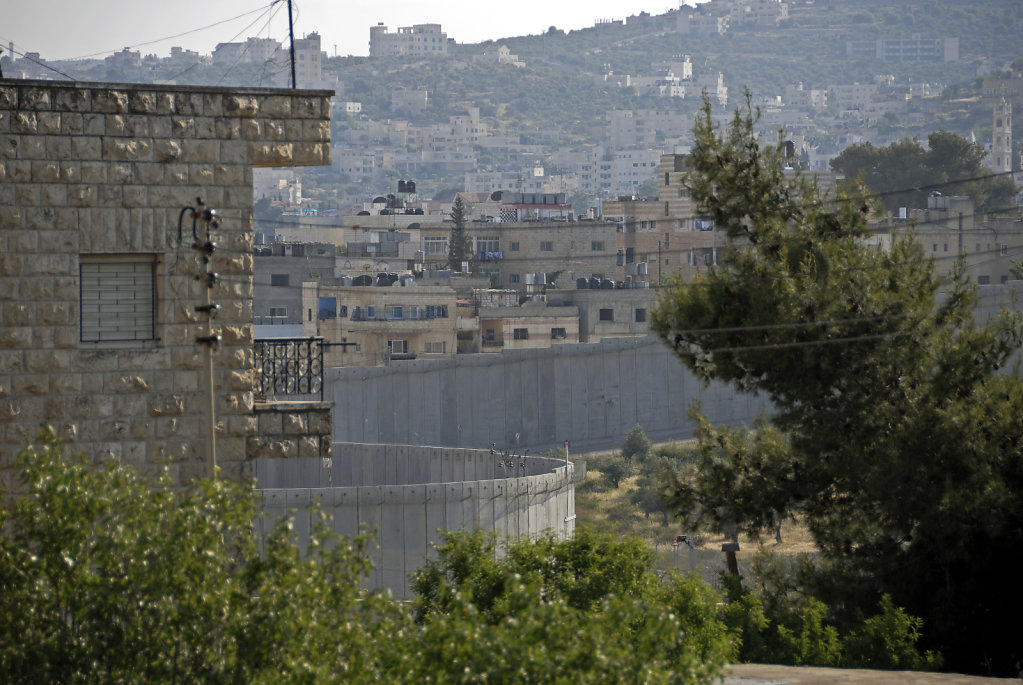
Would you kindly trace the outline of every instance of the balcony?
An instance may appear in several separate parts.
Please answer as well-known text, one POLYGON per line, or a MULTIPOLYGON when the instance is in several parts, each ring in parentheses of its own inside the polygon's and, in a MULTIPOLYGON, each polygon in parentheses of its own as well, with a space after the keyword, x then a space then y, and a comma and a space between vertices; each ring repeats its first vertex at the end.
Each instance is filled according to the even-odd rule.
POLYGON ((313 337, 309 338, 285 338, 255 339, 254 344, 254 366, 257 373, 257 396, 263 402, 285 401, 323 401, 323 338, 313 337))

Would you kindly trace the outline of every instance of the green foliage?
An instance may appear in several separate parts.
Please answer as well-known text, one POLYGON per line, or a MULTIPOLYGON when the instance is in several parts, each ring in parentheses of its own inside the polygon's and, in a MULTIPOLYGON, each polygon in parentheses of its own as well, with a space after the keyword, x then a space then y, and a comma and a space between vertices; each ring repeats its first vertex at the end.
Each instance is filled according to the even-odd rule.
POLYGON ((925 208, 928 194, 937 186, 946 195, 966 195, 972 198, 978 211, 1006 211, 1014 206, 1015 187, 1010 178, 1005 176, 992 176, 982 163, 986 153, 982 146, 956 134, 943 130, 928 134, 926 150, 917 139, 907 139, 879 148, 870 143, 860 143, 849 147, 831 161, 831 167, 851 179, 861 179, 871 193, 880 195, 886 209, 892 213, 900 207, 925 208))
POLYGON ((469 208, 459 195, 453 205, 450 217, 453 223, 448 244, 448 267, 456 271, 462 271, 464 261, 469 263, 471 272, 475 269, 475 257, 472 245, 472 239, 466 229, 469 216, 469 208))
POLYGON ((629 501, 637 506, 648 517, 652 514, 661 515, 663 526, 668 526, 671 512, 669 505, 669 497, 671 493, 670 483, 680 477, 680 463, 672 458, 658 455, 649 457, 640 463, 639 474, 636 483, 636 489, 629 494, 629 501))
POLYGON ((726 574, 722 578, 727 600, 723 614, 726 622, 740 640, 739 660, 747 662, 766 662, 796 665, 915 670, 932 670, 940 667, 941 659, 931 652, 922 653, 918 649, 921 620, 908 615, 886 595, 879 601, 878 612, 862 620, 840 621, 823 601, 800 590, 798 574, 782 567, 777 559, 761 557, 754 564, 753 577, 757 590, 745 589, 738 577, 726 574))
POLYGON ((866 619, 861 627, 847 639, 848 660, 862 667, 882 669, 935 670, 941 666, 941 658, 932 652, 922 654, 915 648, 921 634, 922 620, 908 615, 900 608, 895 606, 889 594, 884 594, 879 604, 879 613, 866 619))
POLYGON ((1016 261, 1014 260, 1011 265, 1009 270, 1010 274, 1012 280, 1023 280, 1023 262, 1016 261))
POLYGON ((766 531, 773 531, 783 519, 794 488, 798 487, 793 475, 788 442, 783 434, 761 416, 751 430, 714 429, 700 412, 697 404, 691 409, 691 416, 697 423, 698 447, 696 451, 695 473, 679 470, 670 471, 665 474, 671 492, 668 498, 680 514, 687 529, 706 530, 729 535, 740 530, 753 539, 758 539, 766 531))
POLYGON ((65 459, 53 437, 44 437, 38 447, 23 450, 16 461, 28 494, 15 502, 0 542, 0 677, 6 683, 73 682, 254 682, 340 679, 344 673, 379 674, 382 664, 376 642, 401 629, 401 615, 377 596, 360 590, 358 580, 368 569, 361 538, 346 541, 317 536, 307 556, 301 557, 289 539, 287 526, 279 526, 260 553, 251 529, 259 507, 252 489, 219 481, 203 481, 184 491, 174 491, 167 480, 150 487, 125 467, 92 468, 79 459, 65 459))
POLYGON ((641 460, 647 457, 653 448, 653 444, 646 435, 641 425, 637 424, 629 430, 621 447, 621 454, 627 459, 637 458, 641 460))
POLYGON ((734 652, 727 630, 717 617, 717 594, 697 579, 672 576, 663 582, 653 573, 651 552, 638 540, 615 541, 608 535, 580 529, 572 539, 559 541, 551 537, 512 543, 498 560, 495 540, 481 533, 448 533, 437 554, 414 578, 416 616, 426 637, 425 659, 432 664, 448 664, 447 677, 460 682, 493 679, 526 682, 710 682, 734 652))
POLYGON ((597 466, 601 473, 601 477, 605 484, 610 488, 617 489, 623 480, 631 476, 633 469, 632 461, 617 453, 615 453, 600 460, 597 466))
POLYGON ((863 206, 842 195, 823 199, 812 185, 783 175, 780 145, 768 145, 754 136, 755 116, 748 102, 724 133, 716 130, 708 103, 697 124, 687 184, 700 209, 730 238, 720 267, 689 283, 677 279, 662 295, 651 317, 652 328, 696 375, 729 383, 740 391, 763 392, 775 407, 770 423, 759 421, 748 436, 700 422, 701 444, 697 477, 679 487, 674 503, 680 514, 718 526, 728 518, 752 535, 770 528, 777 516, 801 515, 822 554, 813 593, 835 611, 850 613, 875 606, 884 594, 922 621, 923 645, 942 652, 950 669, 1011 674, 1023 652, 1011 635, 1023 634, 1023 605, 1014 572, 1023 562, 1023 470, 1023 386, 1015 372, 1004 373, 1023 336, 1019 315, 1005 312, 977 325, 972 316, 976 295, 961 267, 955 271, 939 304, 939 281, 913 235, 896 235, 885 251, 868 246, 863 206))

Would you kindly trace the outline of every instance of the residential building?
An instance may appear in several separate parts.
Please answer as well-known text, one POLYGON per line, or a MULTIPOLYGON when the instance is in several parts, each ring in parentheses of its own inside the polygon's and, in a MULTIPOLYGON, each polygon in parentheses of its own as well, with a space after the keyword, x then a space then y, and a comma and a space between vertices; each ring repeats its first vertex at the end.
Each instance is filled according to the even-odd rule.
POLYGON ((945 277, 951 273, 960 255, 964 256, 968 271, 979 285, 1003 283, 1010 279, 1010 271, 1014 263, 1023 261, 1023 225, 1019 221, 982 219, 976 216, 973 199, 963 196, 943 196, 939 193, 934 193, 928 198, 927 209, 909 209, 907 222, 884 225, 889 230, 897 230, 900 225, 911 225, 925 252, 934 258, 937 273, 945 277))
POLYGON ((328 366, 372 366, 416 359, 442 359, 455 355, 457 347, 456 293, 448 286, 419 285, 411 275, 403 275, 393 282, 378 280, 376 285, 346 285, 344 281, 311 281, 304 284, 302 294, 304 310, 309 314, 303 322, 304 335, 322 336, 328 342, 324 362, 328 366))
POLYGON ((214 49, 212 55, 212 65, 219 67, 229 67, 239 64, 263 64, 273 62, 279 58, 282 49, 279 41, 269 38, 250 37, 244 42, 218 43, 214 49))
POLYGON ((302 296, 302 283, 309 281, 330 281, 335 277, 337 268, 337 248, 334 244, 318 243, 289 243, 280 242, 267 245, 256 245, 254 249, 253 316, 257 331, 256 337, 275 337, 272 331, 263 328, 268 326, 301 325, 305 319, 302 296))
POLYGON ((806 88, 801 82, 795 86, 786 86, 785 91, 784 100, 785 106, 810 112, 818 112, 824 110, 828 104, 828 95, 826 89, 806 88))
POLYGON ((728 28, 728 18, 724 17, 705 14, 681 12, 678 18, 677 29, 681 35, 708 36, 724 34, 728 28))
POLYGON ((578 310, 579 341, 586 343, 608 338, 633 337, 647 336, 650 332, 649 325, 650 312, 656 304, 657 292, 652 288, 618 288, 608 289, 576 288, 552 290, 547 291, 548 304, 554 307, 569 307, 578 310))
POLYGON ((542 302, 527 302, 520 306, 502 307, 480 307, 478 316, 482 352, 499 352, 505 350, 547 348, 560 344, 579 342, 579 312, 575 306, 550 306, 542 302))
POLYGON ((448 36, 443 32, 440 24, 420 24, 409 27, 402 27, 391 33, 382 22, 370 28, 369 57, 401 56, 410 55, 416 56, 435 55, 446 55, 448 51, 448 36))
POLYGON ((421 114, 426 111, 428 100, 428 91, 423 89, 413 89, 399 88, 391 91, 391 112, 396 114, 417 115, 421 114))
POLYGON ((647 282, 657 283, 678 273, 689 279, 706 266, 716 263, 718 241, 711 223, 698 215, 696 206, 682 185, 681 178, 685 170, 685 155, 670 154, 661 156, 657 175, 658 193, 657 198, 648 200, 627 196, 614 201, 605 201, 603 207, 604 218, 618 227, 616 242, 624 268, 625 279, 632 283, 647 282))
POLYGON ((875 40, 862 40, 846 41, 846 53, 849 58, 875 60, 884 62, 909 63, 954 62, 959 61, 959 41, 958 37, 934 38, 927 38, 916 32, 908 37, 894 38, 883 38, 875 40))
POLYGON ((521 68, 525 66, 525 62, 520 59, 517 55, 511 53, 508 47, 504 45, 489 45, 484 49, 482 54, 478 58, 479 60, 499 64, 506 64, 521 68))
POLYGON ((90 459, 121 461, 148 476, 166 469, 175 484, 210 475, 214 457, 223 477, 250 477, 249 464, 274 442, 282 453, 315 457, 330 453, 329 409, 321 408, 328 430, 282 442, 279 415, 276 433, 261 424, 262 406, 256 404, 258 373, 253 354, 252 167, 319 165, 329 160, 329 92, 1 80, 0 118, 5 125, 0 159, 0 423, 0 488, 15 490, 10 460, 46 424, 90 459), (287 133, 270 142, 261 133, 272 125, 287 133), (220 306, 212 320, 206 304, 220 306))

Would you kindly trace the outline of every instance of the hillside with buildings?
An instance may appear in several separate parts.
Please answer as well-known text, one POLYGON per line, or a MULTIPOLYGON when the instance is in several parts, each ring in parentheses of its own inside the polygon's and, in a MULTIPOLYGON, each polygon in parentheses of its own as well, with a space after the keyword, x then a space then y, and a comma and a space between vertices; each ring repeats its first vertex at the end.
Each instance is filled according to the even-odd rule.
MULTIPOLYGON (((783 127, 815 170, 828 170, 828 160, 852 143, 869 141, 879 145, 943 128, 990 146, 993 104, 1003 95, 1020 107, 1019 18, 1011 0, 991 0, 964 6, 947 2, 906 2, 896 8, 881 0, 783 3, 775 0, 716 0, 655 15, 643 14, 567 32, 553 26, 541 34, 474 44, 461 43, 438 24, 366 27, 371 50, 369 57, 329 57, 314 31, 295 41, 298 86, 332 88, 333 169, 304 172, 306 196, 334 207, 386 193, 399 178, 416 178, 422 195, 502 190, 564 192, 578 211, 623 194, 650 195, 658 155, 687 150, 693 115, 706 91, 723 119, 747 89, 763 113, 762 127, 768 134, 783 127)), ((89 80, 285 86, 291 77, 285 46, 270 38, 250 38, 214 46, 208 55, 175 48, 167 58, 126 49, 102 60, 52 63, 61 73, 89 80)), ((45 56, 4 60, 5 75, 61 78, 41 65, 45 56)), ((1023 139, 1017 122, 1015 141, 1023 139)))

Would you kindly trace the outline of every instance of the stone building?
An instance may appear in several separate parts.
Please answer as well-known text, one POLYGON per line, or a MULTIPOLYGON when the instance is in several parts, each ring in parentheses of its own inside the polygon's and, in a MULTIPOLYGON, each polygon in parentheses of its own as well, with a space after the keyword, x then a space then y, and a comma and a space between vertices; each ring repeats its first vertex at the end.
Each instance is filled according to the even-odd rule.
POLYGON ((211 473, 211 423, 215 425, 215 462, 229 479, 249 475, 251 457, 329 453, 329 411, 322 407, 282 414, 273 407, 256 407, 254 394, 252 169, 256 166, 295 166, 329 164, 329 92, 0 80, 0 488, 13 489, 11 464, 15 454, 47 424, 90 459, 119 459, 147 475, 166 467, 177 484, 211 473), (217 223, 193 222, 189 208, 216 208, 217 223), (198 308, 209 302, 220 306, 214 319, 198 308), (200 338, 221 335, 219 344, 202 344, 200 338), (202 246, 212 241, 209 264, 202 246))

